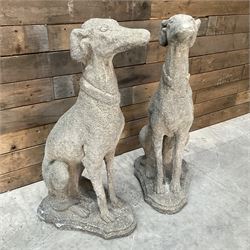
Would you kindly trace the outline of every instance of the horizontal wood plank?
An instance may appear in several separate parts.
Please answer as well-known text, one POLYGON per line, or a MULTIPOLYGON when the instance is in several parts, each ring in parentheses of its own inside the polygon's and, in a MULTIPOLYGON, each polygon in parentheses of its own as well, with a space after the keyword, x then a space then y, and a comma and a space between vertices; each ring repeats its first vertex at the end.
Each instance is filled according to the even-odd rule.
MULTIPOLYGON (((249 48, 237 50, 221 52, 205 55, 197 55, 189 58, 189 65, 191 74, 195 74, 215 70, 235 66, 245 64, 247 64, 249 60, 249 48)), ((160 46, 158 42, 151 42, 148 47, 146 63, 150 63, 161 62, 165 61, 167 50, 167 48, 160 46)))
POLYGON ((248 49, 249 47, 249 33, 239 33, 237 34, 232 34, 213 36, 208 36, 198 37, 195 42, 194 46, 190 49, 190 56, 195 56, 209 54, 222 52, 235 50, 242 49, 248 49))
POLYGON ((249 103, 250 101, 250 90, 246 90, 248 91, 239 92, 236 97, 235 104, 237 105, 245 103, 249 103))
POLYGON ((1 175, 0 176, 0 193, 2 193, 20 187, 36 182, 42 180, 42 177, 41 164, 37 164, 37 165, 24 168, 11 172, 1 175))
POLYGON ((56 122, 62 114, 66 112, 75 102, 75 98, 68 98, 66 99, 58 100, 50 102, 45 103, 41 103, 34 105, 30 105, 16 108, 7 110, 0 111, 1 129, 1 134, 5 134, 5 133, 17 131, 22 129, 29 128, 42 125, 56 122))
POLYGON ((46 140, 48 135, 52 128, 53 128, 54 124, 47 124, 49 125, 44 125, 32 128, 22 130, 15 132, 11 132, 6 134, 0 135, 0 154, 3 154, 15 151, 34 146, 39 145, 45 143, 46 140))
MULTIPOLYGON (((2 109, 7 108, 34 103, 42 101, 48 101, 52 99, 52 92, 49 78, 28 81, 1 85, 0 89, 3 90, 1 96, 1 102, 2 109), (16 88, 13 94, 13 88, 16 88)), ((121 105, 123 106, 148 101, 158 85, 158 82, 148 83, 152 80, 159 80, 161 69, 161 63, 156 64, 142 65, 141 66, 133 67, 135 78, 133 82, 131 78, 126 80, 129 84, 134 84, 141 83, 143 78, 146 83, 141 85, 137 85, 125 88, 121 88, 121 105), (156 71, 160 74, 142 75, 141 74, 147 73, 147 67, 150 72, 156 71)), ((199 74, 192 75, 190 80, 193 90, 195 90, 223 84, 243 79, 249 75, 241 72, 247 70, 249 65, 242 65, 240 66, 199 74)), ((72 75, 53 77, 53 82, 55 98, 59 99, 78 95, 80 74, 72 75)), ((227 54, 221 55, 208 56, 207 60, 204 58, 194 58, 196 63, 191 63, 191 71, 198 71, 209 70, 210 65, 215 65, 215 67, 223 67, 223 61, 227 59, 227 54), (198 60, 202 63, 199 65, 198 60), (211 61, 215 62, 210 64, 211 61)), ((231 64, 243 63, 247 60, 248 50, 244 50, 242 51, 238 51, 238 53, 230 52, 228 57, 231 64)), ((128 72, 131 72, 130 67, 117 69, 122 73, 118 75, 118 80, 122 81, 122 76, 129 77, 128 72)), ((207 94, 203 91, 204 94, 198 94, 198 99, 201 99, 201 96, 206 99, 207 94)), ((212 93, 216 95, 216 90, 212 93)), ((246 81, 244 81, 246 86, 246 81)))
POLYGON ((41 53, 39 54, 35 54, 15 56, 6 57, 2 57, 1 60, 1 72, 0 83, 4 83, 20 81, 30 80, 38 78, 46 78, 51 76, 51 65, 49 55, 48 53, 41 53))
POLYGON ((13 25, 36 24, 49 24, 72 23, 80 23, 93 17, 106 18, 112 18, 120 21, 135 20, 142 20, 149 19, 150 15, 150 1, 145 0, 141 1, 132 0, 116 1, 112 1, 106 0, 102 1, 96 0, 87 1, 83 0, 73 0, 75 1, 62 0, 58 1, 42 0, 31 1, 27 0, 13 0, 11 1, 2 1, 1 6, 1 12, 0 21, 2 25, 13 25))
MULTIPOLYGON (((41 78, 77 73, 81 72, 81 65, 71 59, 69 51, 60 51, 58 52, 52 52, 35 54, 14 56, 9 56, 1 58, 1 64, 2 70, 1 79, 1 83, 13 82, 41 78)), ((234 34, 217 36, 201 37, 198 38, 194 46, 190 51, 190 56, 196 56, 222 52, 248 49, 248 45, 249 33, 241 33, 239 34, 234 34)), ((146 51, 146 47, 138 48, 117 55, 114 59, 114 63, 115 67, 121 67, 139 64, 156 62, 157 61, 163 61, 167 50, 163 47, 159 46, 158 42, 151 42, 148 47, 148 51, 146 51)), ((134 71, 132 67, 130 71, 134 71)))
POLYGON ((220 110, 225 109, 229 107, 234 106, 236 103, 237 94, 233 94, 233 95, 222 97, 204 102, 198 103, 194 105, 194 116, 197 117, 214 112, 220 110))
POLYGON ((47 78, 39 79, 28 81, 5 84, 0 85, 0 110, 27 105, 41 102, 45 102, 50 101, 54 99, 53 90, 53 85, 51 79, 47 78))
MULTIPOLYGON (((2 122, 1 131, 3 134, 6 133, 16 131, 27 128, 55 122, 68 108, 72 106, 75 101, 75 97, 69 98, 55 101, 43 103, 5 110, 0 112, 0 117, 2 122)), ((243 65, 234 67, 210 72, 193 75, 191 76, 190 81, 191 86, 194 91, 210 87, 217 86, 228 83, 242 80, 242 73, 245 67, 243 65)), ((130 120, 134 119, 134 114, 139 113, 144 114, 148 110, 144 107, 139 108, 141 109, 136 110, 123 107, 126 112, 127 116, 130 120)), ((155 89, 155 86, 152 87, 152 92, 150 93, 151 90, 145 90, 145 94, 138 95, 138 91, 135 91, 135 96, 138 100, 135 102, 140 102, 144 100, 148 100, 152 93, 155 89)), ((139 71, 141 72, 145 72, 150 79, 154 74, 148 74, 148 72, 153 72, 149 70, 150 71, 139 71)), ((129 82, 129 84, 133 83, 132 78, 129 82)), ((155 74, 158 79, 160 74, 155 74)), ((129 77, 128 74, 124 74, 125 77, 129 77)), ((137 89, 139 90, 143 90, 143 87, 137 89)), ((144 67, 150 65, 141 65, 144 67)), ((143 79, 140 75, 142 81, 147 78, 143 79)))
POLYGON ((81 76, 80 74, 77 74, 73 75, 68 75, 64 76, 54 77, 53 78, 54 91, 55 99, 59 99, 69 97, 77 96, 79 91, 79 81, 81 76))
POLYGON ((209 126, 224 121, 246 114, 250 112, 250 103, 246 103, 242 104, 231 107, 212 113, 201 116, 195 119, 193 124, 191 130, 194 130, 209 126))
POLYGON ((127 122, 142 118, 146 117, 148 114, 148 102, 144 102, 142 103, 136 104, 123 107, 122 108, 123 113, 125 118, 126 123, 127 122))
POLYGON ((242 80, 244 79, 243 74, 243 72, 245 67, 246 66, 242 65, 241 66, 237 66, 229 68, 199 74, 191 75, 190 80, 190 84, 192 88, 192 90, 197 90, 214 86, 222 85, 223 84, 242 80))
POLYGON ((43 158, 44 152, 44 145, 39 145, 34 147, 17 151, 15 152, 9 153, 2 155, 0 155, 0 164, 1 168, 0 169, 0 175, 20 169, 25 168, 25 167, 35 165, 41 163, 43 158))
MULTIPOLYGON (((26 129, 15 132, 5 134, 0 137, 2 144, 0 149, 0 153, 4 153, 13 151, 38 144, 44 143, 48 134, 53 126, 53 123, 48 125, 41 126, 39 127, 26 129)), ((136 104, 123 107, 122 108, 123 113, 125 117, 126 123, 121 139, 122 138, 128 137, 133 135, 145 124, 148 113, 148 101, 136 104)), ((246 103, 246 94, 243 92, 239 92, 240 96, 236 95, 232 95, 201 103, 195 104, 195 117, 216 111, 237 104, 240 100, 243 102, 243 97, 246 103), (243 96, 240 98, 241 94, 243 96)), ((40 124, 44 121, 40 119, 40 124)), ((17 121, 17 125, 20 123, 17 121)), ((44 122, 48 121, 46 120, 46 118, 44 122)))
MULTIPOLYGON (((34 25, 12 26, 6 26, 0 27, 0 32, 5 35, 1 37, 0 47, 2 56, 11 55, 41 52, 57 51, 62 50, 69 50, 69 39, 72 29, 80 27, 82 23, 75 23, 69 24, 45 25, 34 25)), ((228 16, 213 16, 201 18, 201 25, 198 32, 198 36, 219 35, 238 33, 249 33, 248 15, 230 15, 228 16)), ((149 30, 151 34, 150 41, 158 41, 160 25, 161 20, 156 20, 152 19, 150 20, 134 21, 120 22, 120 25, 131 28, 143 28, 149 30)))
POLYGON ((245 49, 241 50, 238 50, 207 55, 191 57, 189 61, 190 67, 190 73, 192 74, 196 74, 211 71, 227 68, 229 68, 235 66, 246 64, 249 62, 249 49, 245 49))
POLYGON ((249 15, 230 15, 226 16, 209 16, 208 20, 207 27, 206 35, 217 35, 235 33, 245 33, 249 32, 249 15))
POLYGON ((47 29, 46 25, 34 25, 30 26, 10 26, 0 27, 1 40, 0 41, 0 50, 1 56, 8 55, 31 53, 44 52, 49 51, 49 43, 47 29))
POLYGON ((222 0, 218 1, 214 0, 205 1, 197 0, 183 0, 179 1, 171 0, 153 0, 151 6, 151 18, 169 18, 177 13, 181 13, 186 14, 197 17, 208 16, 233 15, 248 14, 249 6, 249 1, 232 1, 222 0))
POLYGON ((138 84, 142 84, 146 83, 159 81, 162 65, 161 61, 160 63, 148 64, 133 66, 126 67, 122 68, 117 68, 115 71, 117 76, 119 87, 121 88, 138 85, 138 84))
POLYGON ((148 117, 136 120, 133 120, 129 122, 126 123, 123 131, 121 135, 120 139, 123 139, 131 136, 138 135, 142 127, 148 123, 148 117))
POLYGON ((124 88, 120 89, 121 95, 121 106, 124 106, 149 101, 153 94, 156 90, 159 84, 159 82, 152 82, 154 83, 149 83, 141 85, 124 88))
MULTIPOLYGON (((61 51, 59 52, 54 52, 33 54, 14 56, 2 57, 1 59, 2 75, 1 73, 0 83, 6 83, 19 81, 30 80, 38 78, 45 78, 55 76, 78 73, 82 72, 82 68, 81 64, 71 59, 69 51, 61 51)), ((146 47, 139 47, 141 48, 132 49, 126 52, 116 55, 113 62, 115 67, 122 67, 131 65, 142 64, 146 62, 146 47)))
POLYGON ((116 155, 119 155, 127 152, 138 148, 140 147, 140 143, 137 135, 135 136, 133 136, 123 139, 120 140, 116 150, 116 155))
POLYGON ((198 91, 197 92, 195 100, 195 103, 200 103, 206 101, 233 94, 243 91, 247 90, 249 87, 249 79, 245 79, 245 80, 238 81, 230 83, 226 83, 221 85, 208 88, 202 89, 198 91))

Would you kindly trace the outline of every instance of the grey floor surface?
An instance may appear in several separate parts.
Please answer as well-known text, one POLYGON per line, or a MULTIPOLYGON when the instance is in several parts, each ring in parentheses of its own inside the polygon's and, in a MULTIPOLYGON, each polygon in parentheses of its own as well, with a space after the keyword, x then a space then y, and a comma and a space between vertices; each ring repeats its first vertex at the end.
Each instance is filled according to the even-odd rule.
POLYGON ((9 192, 0 195, 0 249, 36 250, 40 249, 67 250, 77 249, 82 250, 88 249, 95 250, 143 249, 148 250, 152 249, 159 250, 163 249, 170 250, 204 250, 210 249, 227 250, 250 249, 249 240, 250 235, 249 196, 250 192, 249 185, 250 153, 250 114, 249 114, 198 131, 192 132, 190 140, 185 153, 185 157, 193 174, 189 197, 189 202, 183 210, 176 215, 164 215, 157 212, 144 202, 138 181, 133 175, 133 161, 144 152, 140 149, 115 158, 115 182, 118 195, 131 204, 135 213, 138 224, 134 233, 127 237, 107 241, 95 236, 80 232, 66 231, 59 230, 52 226, 40 221, 36 215, 36 210, 39 203, 46 194, 46 189, 43 181, 9 192))

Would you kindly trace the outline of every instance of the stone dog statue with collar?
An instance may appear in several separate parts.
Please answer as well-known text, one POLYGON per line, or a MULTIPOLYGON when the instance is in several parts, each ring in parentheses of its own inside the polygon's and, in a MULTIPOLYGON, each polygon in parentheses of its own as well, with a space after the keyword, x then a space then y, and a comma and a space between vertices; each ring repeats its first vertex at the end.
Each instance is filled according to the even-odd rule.
POLYGON ((189 49, 194 44, 200 24, 200 19, 194 20, 191 16, 180 14, 174 16, 167 20, 163 20, 161 24, 160 37, 160 44, 164 46, 168 45, 167 53, 165 63, 163 64, 159 87, 151 100, 149 108, 149 124, 142 128, 139 138, 145 152, 145 156, 138 158, 135 163, 135 174, 141 183, 144 193, 144 197, 147 202, 157 210, 164 213, 174 213, 180 210, 186 204, 185 175, 185 163, 183 160, 184 149, 189 137, 189 131, 193 121, 193 110, 192 91, 189 82, 189 60, 188 62, 189 49), (169 185, 166 183, 168 178, 169 185), (181 179, 184 179, 181 184, 181 179))
POLYGON ((137 46, 145 46, 149 41, 150 33, 143 29, 133 29, 122 27, 114 19, 101 19, 95 18, 87 21, 78 29, 72 30, 70 38, 70 49, 71 57, 85 66, 80 82, 80 91, 76 102, 58 121, 47 138, 44 159, 42 165, 42 171, 44 180, 48 189, 48 195, 38 208, 39 217, 47 222, 50 222, 61 228, 79 229, 94 233, 106 238, 112 238, 127 235, 133 231, 136 224, 129 206, 117 198, 113 184, 112 166, 116 147, 124 126, 124 118, 120 108, 120 95, 112 61, 115 54, 126 51, 137 46), (79 184, 84 168, 92 185, 96 199, 87 195, 79 184), (102 179, 102 165, 104 159, 106 166, 108 193, 110 204, 107 200, 102 179))

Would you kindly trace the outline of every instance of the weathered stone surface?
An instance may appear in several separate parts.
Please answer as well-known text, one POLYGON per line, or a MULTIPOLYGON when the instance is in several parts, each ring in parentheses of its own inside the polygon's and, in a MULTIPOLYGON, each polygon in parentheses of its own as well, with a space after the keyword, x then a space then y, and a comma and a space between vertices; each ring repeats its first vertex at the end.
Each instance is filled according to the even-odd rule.
POLYGON ((182 166, 182 174, 180 182, 181 186, 181 192, 172 192, 169 190, 170 178, 166 178, 165 182, 166 186, 166 193, 159 194, 155 192, 155 179, 146 177, 146 168, 141 166, 141 161, 143 156, 136 159, 134 167, 135 167, 134 173, 141 185, 143 192, 144 196, 144 200, 149 204, 156 210, 162 213, 172 214, 176 213, 182 209, 186 205, 188 192, 189 187, 191 179, 191 175, 190 170, 187 169, 187 164, 183 159, 182 166))
POLYGON ((110 238, 128 235, 134 230, 136 224, 130 208, 117 198, 113 185, 113 176, 112 171, 115 149, 124 126, 124 118, 120 108, 120 95, 114 70, 112 60, 115 54, 129 50, 137 46, 145 46, 149 40, 150 36, 149 31, 142 29, 131 29, 120 26, 115 20, 94 18, 84 23, 81 28, 73 30, 70 37, 71 49, 71 57, 83 65, 83 74, 80 80, 80 91, 76 103, 58 121, 50 133, 46 141, 45 154, 42 166, 44 180, 48 189, 48 195, 43 201, 38 209, 38 213, 43 220, 68 229, 78 229, 95 233, 105 238, 110 238), (92 197, 79 190, 79 180, 84 168, 92 185, 97 198, 96 200, 92 197), (105 161, 107 173, 109 202, 106 197, 101 175, 103 159, 105 161))
POLYGON ((141 144, 145 152, 145 156, 137 160, 135 164, 135 173, 143 187, 145 200, 151 205, 159 211, 163 212, 172 213, 179 211, 187 201, 185 185, 181 185, 181 176, 183 175, 182 162, 184 149, 189 137, 189 131, 193 121, 193 110, 192 91, 189 82, 189 65, 188 60, 189 48, 192 47, 195 41, 200 24, 200 20, 194 20, 191 16, 179 14, 174 16, 167 20, 163 20, 161 24, 160 37, 160 44, 164 46, 168 45, 166 60, 162 68, 162 72, 159 87, 151 100, 149 107, 149 124, 142 128, 139 136, 141 144), (170 180, 170 184, 166 180, 167 176, 170 180), (153 191, 152 182, 155 186, 153 191))
POLYGON ((109 239, 117 237, 129 235, 136 228, 136 224, 132 210, 129 205, 119 199, 120 205, 119 207, 112 207, 109 201, 108 207, 112 214, 117 219, 109 223, 107 223, 101 218, 97 202, 97 198, 92 186, 89 180, 82 178, 79 185, 80 189, 80 197, 81 203, 71 207, 71 208, 64 211, 58 211, 51 209, 51 205, 50 207, 52 197, 48 196, 43 200, 39 207, 38 211, 38 215, 40 219, 53 224, 58 228, 63 229, 71 229, 80 230, 95 234, 100 236, 105 239, 109 239), (90 211, 89 215, 84 216, 86 211, 90 211))

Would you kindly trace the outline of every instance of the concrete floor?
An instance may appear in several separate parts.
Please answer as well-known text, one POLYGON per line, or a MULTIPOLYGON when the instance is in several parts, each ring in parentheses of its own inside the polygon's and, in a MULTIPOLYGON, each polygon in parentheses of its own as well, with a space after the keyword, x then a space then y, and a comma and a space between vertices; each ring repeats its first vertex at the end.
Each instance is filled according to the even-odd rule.
POLYGON ((141 149, 116 157, 115 164, 115 172, 116 188, 119 195, 121 197, 132 205, 137 219, 138 225, 134 233, 128 237, 106 241, 98 237, 81 232, 65 231, 60 230, 39 220, 36 215, 36 209, 41 200, 46 194, 46 189, 43 181, 0 195, 0 248, 9 250, 16 249, 20 250, 57 249, 63 250, 84 249, 102 250, 137 249, 193 250, 205 250, 209 249, 228 250, 250 249, 249 233, 249 193, 250 143, 250 114, 191 133, 191 137, 185 153, 185 158, 188 163, 193 174, 188 204, 180 213, 173 215, 165 215, 158 213, 143 201, 141 190, 137 180, 133 175, 133 163, 135 158, 142 154, 141 149))

